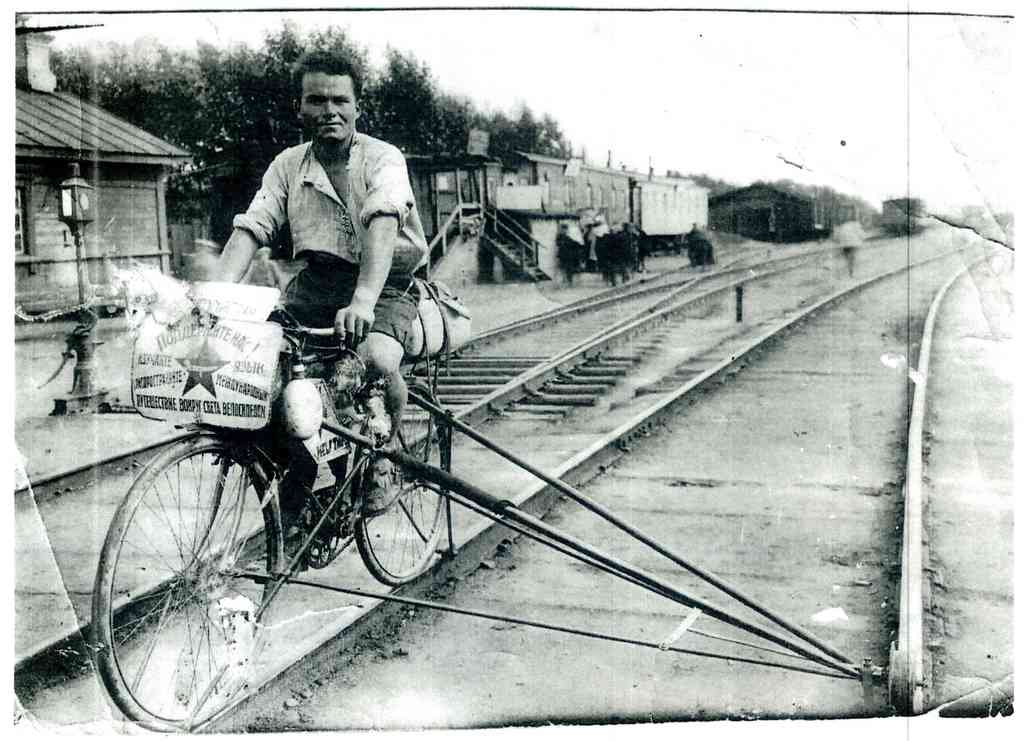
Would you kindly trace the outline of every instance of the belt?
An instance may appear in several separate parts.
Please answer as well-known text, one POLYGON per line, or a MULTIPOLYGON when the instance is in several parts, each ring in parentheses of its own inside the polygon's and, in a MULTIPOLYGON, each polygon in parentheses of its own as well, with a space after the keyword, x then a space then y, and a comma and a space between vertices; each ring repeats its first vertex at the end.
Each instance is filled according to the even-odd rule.
POLYGON ((349 272, 355 275, 359 273, 359 266, 349 261, 335 255, 329 253, 317 251, 305 251, 299 256, 305 259, 307 266, 317 268, 328 268, 345 272, 349 272))
MULTIPOLYGON (((319 251, 305 251, 298 257, 306 259, 306 267, 318 272, 322 271, 336 275, 340 273, 346 274, 355 279, 359 273, 359 266, 333 254, 319 251)), ((386 280, 385 285, 403 292, 407 291, 412 285, 412 277, 407 274, 389 274, 386 280)))

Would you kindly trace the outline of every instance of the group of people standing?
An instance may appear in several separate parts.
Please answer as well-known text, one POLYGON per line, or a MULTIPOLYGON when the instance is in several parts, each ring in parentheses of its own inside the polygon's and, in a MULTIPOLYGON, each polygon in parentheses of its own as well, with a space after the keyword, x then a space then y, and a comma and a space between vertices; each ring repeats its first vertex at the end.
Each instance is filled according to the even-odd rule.
MULTIPOLYGON (((628 221, 610 228, 600 216, 584 228, 582 244, 570 235, 568 223, 560 223, 556 244, 556 258, 567 285, 572 285, 575 275, 581 272, 600 272, 606 284, 613 286, 629 280, 633 273, 645 272, 647 249, 636 227, 628 221)), ((713 245, 707 235, 694 224, 691 230, 684 236, 684 243, 692 266, 714 265, 713 245)))
POLYGON ((627 221, 610 229, 600 217, 585 228, 583 235, 583 244, 572 238, 567 224, 561 223, 556 241, 556 257, 567 284, 572 285, 575 274, 582 272, 600 272, 606 283, 613 286, 629 280, 634 272, 644 272, 645 255, 636 228, 627 221))

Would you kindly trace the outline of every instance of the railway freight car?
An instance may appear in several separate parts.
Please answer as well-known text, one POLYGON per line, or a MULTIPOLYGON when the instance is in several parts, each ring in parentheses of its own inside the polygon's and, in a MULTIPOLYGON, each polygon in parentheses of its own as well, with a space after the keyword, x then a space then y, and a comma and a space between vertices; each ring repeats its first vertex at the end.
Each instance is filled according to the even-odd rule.
POLYGON ((925 206, 923 200, 916 198, 896 198, 883 201, 883 206, 880 223, 883 230, 892 235, 903 235, 917 233, 923 228, 921 219, 925 214, 925 206))
POLYGON ((695 224, 704 229, 708 223, 708 190, 687 178, 660 177, 629 170, 594 166, 575 160, 568 160, 518 151, 518 160, 505 179, 510 187, 539 187, 542 209, 549 213, 584 214, 601 213, 606 223, 613 225, 630 222, 640 231, 642 246, 650 252, 666 249, 681 250, 683 237, 695 224))

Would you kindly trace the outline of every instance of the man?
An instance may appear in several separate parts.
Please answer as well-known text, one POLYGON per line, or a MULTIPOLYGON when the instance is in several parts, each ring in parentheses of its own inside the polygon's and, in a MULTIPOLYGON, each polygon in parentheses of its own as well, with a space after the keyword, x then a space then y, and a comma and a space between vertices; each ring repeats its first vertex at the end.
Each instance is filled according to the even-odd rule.
POLYGON ((864 230, 858 220, 851 219, 834 227, 832 237, 834 242, 841 248, 841 252, 847 267, 849 277, 854 277, 856 250, 864 244, 865 238, 864 230))
POLYGON ((643 240, 641 239, 637 229, 631 222, 623 222, 623 231, 627 246, 628 253, 632 256, 632 268, 634 272, 639 273, 645 272, 646 248, 643 240))
POLYGON ((609 233, 609 229, 602 214, 598 213, 587 227, 585 234, 585 242, 587 249, 587 257, 586 268, 588 272, 594 272, 599 270, 597 249, 598 240, 609 233))
POLYGON ((690 232, 686 233, 685 241, 691 266, 697 266, 710 265, 714 263, 713 248, 710 240, 704 232, 698 228, 698 223, 693 223, 690 232))
MULTIPOLYGON (((407 400, 407 388, 400 372, 405 337, 417 313, 417 298, 411 288, 412 273, 426 257, 426 244, 403 156, 394 146, 356 131, 362 79, 348 60, 323 51, 303 55, 293 70, 293 82, 300 91, 299 114, 308 142, 281 152, 270 165, 246 213, 235 216, 232 235, 225 246, 218 265, 218 278, 235 282, 243 276, 257 250, 272 243, 286 225, 290 228, 296 258, 305 258, 306 265, 284 290, 285 308, 304 326, 334 327, 340 341, 356 346, 371 375, 387 378, 385 405, 397 427, 407 400)), ((398 494, 392 463, 381 458, 374 464, 374 482, 367 506, 370 513, 382 512, 398 494)))
POLYGON ((569 236, 569 228, 567 223, 560 223, 558 230, 558 234, 556 238, 556 256, 559 266, 565 277, 565 281, 568 286, 572 286, 575 273, 579 271, 582 245, 569 236))

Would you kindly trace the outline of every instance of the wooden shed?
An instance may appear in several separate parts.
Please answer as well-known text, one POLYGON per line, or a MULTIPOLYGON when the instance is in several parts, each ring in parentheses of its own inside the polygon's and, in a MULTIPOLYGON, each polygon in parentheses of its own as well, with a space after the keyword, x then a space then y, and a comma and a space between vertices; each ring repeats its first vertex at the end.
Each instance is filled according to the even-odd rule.
POLYGON ((45 311, 73 304, 77 299, 76 253, 72 233, 58 218, 57 200, 61 181, 69 177, 71 162, 79 163, 82 175, 94 188, 96 220, 84 229, 84 251, 90 282, 101 287, 109 282, 111 269, 119 263, 134 261, 169 271, 170 264, 164 191, 170 170, 190 160, 189 153, 71 94, 55 92, 56 81, 49 67, 49 34, 32 33, 16 35, 15 148, 15 301, 27 312, 45 311))

